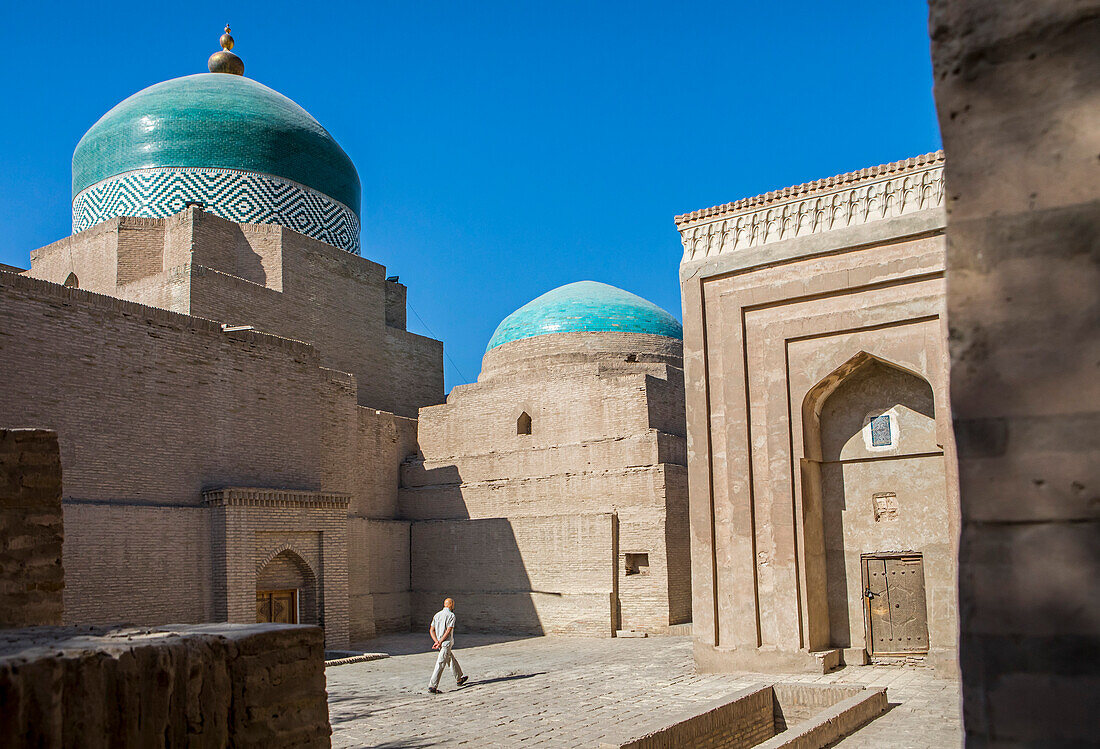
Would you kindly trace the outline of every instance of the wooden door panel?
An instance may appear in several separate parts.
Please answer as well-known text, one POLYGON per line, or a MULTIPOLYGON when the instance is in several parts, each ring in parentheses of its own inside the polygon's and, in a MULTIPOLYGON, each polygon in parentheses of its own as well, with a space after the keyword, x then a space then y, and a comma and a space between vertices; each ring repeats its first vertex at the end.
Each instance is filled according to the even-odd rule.
POLYGON ((928 651, 927 626, 927 616, 922 559, 917 557, 886 559, 886 567, 891 611, 892 635, 894 639, 894 652, 924 652, 928 651))
POLYGON ((865 560, 866 587, 865 591, 868 614, 868 640, 871 652, 889 652, 888 647, 893 641, 886 568, 885 560, 880 558, 870 558, 865 560))
POLYGON ((867 641, 870 654, 889 654, 922 653, 928 651, 927 617, 922 557, 915 556, 864 557, 864 569, 867 618, 867 641))
POLYGON ((298 619, 297 614, 297 590, 284 590, 282 591, 257 591, 257 622, 266 623, 273 623, 296 624, 298 619))

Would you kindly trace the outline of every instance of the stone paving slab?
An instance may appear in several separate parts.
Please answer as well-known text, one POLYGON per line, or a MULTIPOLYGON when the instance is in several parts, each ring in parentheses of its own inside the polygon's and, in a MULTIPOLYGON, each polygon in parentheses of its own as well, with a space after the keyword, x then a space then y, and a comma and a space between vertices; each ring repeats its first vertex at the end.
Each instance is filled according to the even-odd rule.
POLYGON ((330 667, 326 670, 334 747, 375 747, 393 749, 452 746, 485 747, 597 747, 600 741, 640 734, 659 727, 678 712, 761 682, 834 683, 887 687, 891 710, 837 745, 845 749, 889 748, 912 749, 958 747, 962 744, 958 682, 936 678, 930 670, 908 667, 848 667, 826 675, 695 674, 690 638, 605 639, 558 637, 511 638, 480 635, 460 635, 455 652, 470 681, 459 689, 446 671, 437 696, 425 692, 435 658, 426 633, 389 636, 364 643, 362 649, 389 654, 388 659, 330 667))

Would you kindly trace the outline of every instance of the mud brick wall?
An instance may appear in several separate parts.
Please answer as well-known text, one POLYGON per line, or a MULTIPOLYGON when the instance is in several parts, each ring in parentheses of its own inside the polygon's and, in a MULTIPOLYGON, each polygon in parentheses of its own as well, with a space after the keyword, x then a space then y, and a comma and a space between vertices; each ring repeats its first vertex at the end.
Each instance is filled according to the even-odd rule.
POLYGON ((69 571, 65 588, 65 624, 110 624, 122 621, 137 625, 208 622, 214 620, 211 581, 211 543, 209 512, 203 507, 152 507, 98 503, 64 502, 63 507, 66 533, 65 564, 69 571))
POLYGON ((1096 550, 1100 529, 1100 295, 1100 53, 1100 3, 1095 0, 932 0, 930 22, 936 103, 947 159, 947 297, 951 358, 951 399, 958 445, 962 519, 959 572, 964 723, 968 747, 1090 745, 1096 741, 1100 666, 1100 560, 1096 550))
POLYGON ((86 627, 10 630, 0 633, 0 697, 4 718, 0 723, 0 747, 45 746, 120 747, 174 746, 207 747, 329 747, 330 739, 321 631, 318 627, 220 624, 143 630, 131 628, 86 627))
POLYGON ((61 502, 62 475, 57 436, 52 431, 30 429, 0 430, 0 627, 18 627, 61 624, 65 579, 62 561, 63 528, 61 502))
POLYGON ((348 521, 349 568, 348 579, 351 642, 355 642, 389 632, 407 632, 410 624, 410 522, 351 517, 348 521))
POLYGON ((494 631, 576 633, 607 636, 612 631, 611 600, 613 581, 614 517, 609 514, 418 522, 412 524, 412 586, 414 630, 427 625, 446 597, 456 598, 462 631, 494 631))

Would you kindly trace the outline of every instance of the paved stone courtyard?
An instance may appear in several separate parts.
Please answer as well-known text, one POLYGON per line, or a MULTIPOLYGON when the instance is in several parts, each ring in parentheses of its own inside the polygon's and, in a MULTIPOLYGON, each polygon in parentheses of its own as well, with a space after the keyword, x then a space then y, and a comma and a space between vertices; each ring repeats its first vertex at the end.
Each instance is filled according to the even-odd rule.
POLYGON ((377 747, 409 749, 445 746, 496 747, 597 747, 601 740, 624 739, 661 726, 671 714, 759 682, 840 683, 887 687, 891 710, 837 745, 845 749, 895 747, 902 749, 957 747, 962 744, 958 682, 936 679, 929 670, 899 667, 846 668, 823 676, 738 674, 700 675, 693 672, 691 638, 602 639, 555 637, 512 639, 481 635, 460 635, 455 652, 471 680, 458 689, 448 670, 441 681, 442 694, 428 695, 425 687, 435 659, 427 633, 389 636, 365 643, 361 649, 391 654, 390 658, 327 668, 333 747, 377 747))

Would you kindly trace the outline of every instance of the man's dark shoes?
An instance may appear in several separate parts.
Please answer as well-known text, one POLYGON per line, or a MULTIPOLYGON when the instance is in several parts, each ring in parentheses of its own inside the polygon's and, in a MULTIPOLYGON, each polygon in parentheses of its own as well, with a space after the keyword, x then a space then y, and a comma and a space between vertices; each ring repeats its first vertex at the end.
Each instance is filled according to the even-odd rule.
POLYGON ((469 677, 467 676, 469 675, 465 675, 463 676, 457 680, 457 686, 461 686, 467 682, 469 677))
POLYGON ((427 691, 432 694, 436 694, 440 693, 440 690, 434 687, 429 687, 427 691))

